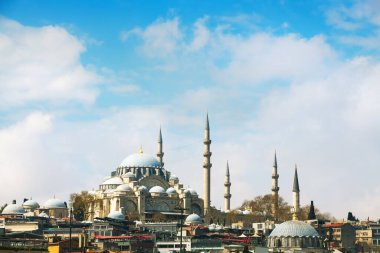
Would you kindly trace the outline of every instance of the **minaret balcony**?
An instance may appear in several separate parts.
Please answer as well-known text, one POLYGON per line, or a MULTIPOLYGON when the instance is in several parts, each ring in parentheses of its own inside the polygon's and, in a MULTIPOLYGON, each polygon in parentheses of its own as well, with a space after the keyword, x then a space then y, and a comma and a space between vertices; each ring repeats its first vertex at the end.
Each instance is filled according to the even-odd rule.
POLYGON ((230 194, 224 194, 224 198, 230 199, 232 195, 230 194))
POLYGON ((212 163, 205 163, 207 162, 203 163, 203 168, 208 169, 210 169, 212 167, 212 163))
POLYGON ((210 152, 204 152, 203 156, 206 157, 210 157, 212 154, 212 152, 208 151, 210 152))
POLYGON ((203 144, 204 143, 206 145, 210 145, 212 141, 209 139, 208 140, 204 140, 203 144))
POLYGON ((228 187, 232 185, 231 184, 230 182, 226 182, 225 181, 224 186, 228 187))
POLYGON ((278 187, 272 187, 272 191, 278 192, 280 188, 278 187))

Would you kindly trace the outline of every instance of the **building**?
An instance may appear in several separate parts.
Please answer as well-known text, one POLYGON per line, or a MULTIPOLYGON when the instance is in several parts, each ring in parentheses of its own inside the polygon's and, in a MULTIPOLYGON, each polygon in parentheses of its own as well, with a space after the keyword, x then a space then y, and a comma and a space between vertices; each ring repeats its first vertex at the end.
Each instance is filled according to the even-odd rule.
POLYGON ((325 231, 325 235, 327 239, 328 237, 329 243, 328 248, 330 249, 334 249, 343 250, 346 252, 355 252, 355 239, 356 235, 355 228, 349 223, 328 223, 330 224, 326 224, 322 225, 322 227, 325 231))
MULTIPOLYGON (((106 217, 112 212, 116 211, 120 212, 124 215, 131 215, 144 222, 161 221, 178 221, 180 214, 179 208, 185 209, 185 214, 196 214, 202 217, 209 217, 205 221, 221 220, 221 222, 226 220, 226 213, 217 210, 210 205, 210 190, 211 180, 210 176, 211 164, 211 157, 210 144, 211 146, 209 119, 206 117, 204 144, 204 161, 203 165, 204 171, 204 179, 205 195, 202 199, 194 189, 185 187, 180 182, 179 178, 172 174, 169 170, 165 169, 163 160, 164 158, 162 133, 160 128, 157 144, 157 152, 156 156, 145 154, 141 147, 139 152, 126 157, 115 170, 110 172, 110 176, 106 177, 96 190, 91 192, 94 199, 89 208, 88 213, 92 214, 87 219, 92 220, 96 217, 106 217)), ((229 167, 227 162, 227 167, 224 185, 225 187, 225 207, 228 212, 230 209, 230 200, 231 196, 230 191, 231 184, 229 167)))

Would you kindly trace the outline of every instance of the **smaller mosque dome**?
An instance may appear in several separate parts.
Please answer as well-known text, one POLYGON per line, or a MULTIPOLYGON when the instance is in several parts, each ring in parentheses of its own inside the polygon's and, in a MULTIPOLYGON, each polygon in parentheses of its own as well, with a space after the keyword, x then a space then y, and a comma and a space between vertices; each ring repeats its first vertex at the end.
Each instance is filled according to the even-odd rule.
POLYGON ((242 214, 247 215, 248 215, 252 213, 248 210, 244 210, 243 212, 242 210, 242 214))
POLYGON ((177 191, 172 187, 171 187, 167 189, 166 192, 166 193, 171 194, 177 194, 177 191))
POLYGON ((8 205, 3 209, 2 214, 24 214, 25 212, 25 211, 20 205, 16 204, 11 204, 9 205, 8 205))
POLYGON ((144 192, 148 192, 148 190, 146 186, 143 185, 138 188, 140 190, 138 191, 144 192))
POLYGON ((112 177, 108 179, 101 184, 103 185, 119 185, 123 184, 123 180, 119 177, 112 177))
POLYGON ((48 200, 44 203, 43 208, 51 209, 56 208, 67 208, 67 207, 64 201, 63 201, 59 199, 53 198, 48 200))
POLYGON ((115 191, 124 192, 130 192, 134 190, 127 184, 121 184, 123 185, 119 185, 115 190, 115 191))
POLYGON ((155 186, 153 187, 148 191, 151 193, 165 193, 165 189, 163 187, 159 186, 155 186))
POLYGON ((177 176, 173 175, 171 175, 169 179, 170 180, 179 180, 179 178, 177 176))
POLYGON ((202 218, 198 215, 194 213, 192 214, 191 214, 186 218, 185 223, 194 225, 198 225, 202 223, 202 218))
POLYGON ((146 167, 161 167, 161 165, 157 158, 151 155, 146 154, 141 151, 139 153, 133 154, 127 157, 123 160, 119 166, 120 167, 133 167, 137 168, 146 167))
POLYGON ((135 176, 132 172, 128 172, 124 174, 121 176, 124 178, 135 178, 135 176))
POLYGON ((38 217, 49 218, 49 215, 47 213, 43 212, 41 212, 38 216, 38 217))
POLYGON ((119 211, 111 211, 108 215, 107 217, 110 218, 114 219, 123 220, 125 219, 125 216, 119 211))
POLYGON ((289 220, 291 221, 286 221, 275 227, 275 229, 271 232, 270 237, 289 237, 287 236, 294 237, 307 237, 305 236, 314 237, 319 237, 319 235, 317 231, 310 225, 304 222, 296 220, 289 220))
POLYGON ((40 205, 34 200, 28 200, 26 201, 22 204, 23 209, 24 208, 31 209, 35 209, 40 207, 40 205))

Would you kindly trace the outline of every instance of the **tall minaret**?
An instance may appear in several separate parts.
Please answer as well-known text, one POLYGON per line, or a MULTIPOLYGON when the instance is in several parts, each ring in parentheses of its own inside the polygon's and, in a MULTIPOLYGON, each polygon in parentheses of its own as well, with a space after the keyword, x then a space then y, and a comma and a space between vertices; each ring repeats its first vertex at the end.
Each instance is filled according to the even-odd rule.
POLYGON ((204 159, 203 165, 204 171, 204 213, 207 214, 209 210, 210 206, 210 170, 212 165, 210 161, 210 158, 212 154, 210 151, 210 146, 211 142, 210 137, 210 132, 208 115, 207 113, 206 120, 205 132, 204 143, 204 155, 203 153, 204 159))
POLYGON ((274 160, 272 170, 272 186, 271 191, 272 189, 272 215, 274 220, 277 221, 278 221, 279 210, 279 206, 278 202, 279 197, 278 193, 279 189, 278 184, 278 180, 279 176, 277 170, 277 164, 276 151, 274 155, 274 160))
POLYGON ((227 165, 225 178, 225 182, 224 184, 225 188, 225 192, 224 196, 225 200, 225 211, 230 211, 230 200, 232 195, 230 193, 230 188, 231 184, 230 180, 229 165, 227 160, 227 165))
POLYGON ((300 209, 300 192, 298 180, 297 165, 295 165, 295 170, 293 186, 293 207, 292 212, 293 216, 293 220, 297 220, 299 219, 300 209))
POLYGON ((157 148, 157 158, 161 165, 162 168, 164 164, 163 159, 164 154, 163 149, 163 143, 162 138, 161 127, 160 127, 158 139, 157 148))

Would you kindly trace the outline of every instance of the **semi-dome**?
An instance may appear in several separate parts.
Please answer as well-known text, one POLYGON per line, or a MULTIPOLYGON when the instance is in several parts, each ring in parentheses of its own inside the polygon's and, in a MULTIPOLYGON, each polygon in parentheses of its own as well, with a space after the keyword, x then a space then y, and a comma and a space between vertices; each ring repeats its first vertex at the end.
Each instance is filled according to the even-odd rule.
POLYGON ((166 193, 171 194, 175 194, 178 192, 172 187, 171 187, 167 189, 166 192, 166 193))
POLYGON ((132 172, 128 172, 124 174, 121 176, 124 178, 135 178, 135 176, 132 172))
POLYGON ((198 225, 202 223, 202 219, 198 214, 192 213, 194 214, 191 214, 186 218, 185 223, 189 224, 198 225))
POLYGON ((34 209, 38 208, 41 206, 34 200, 29 200, 25 201, 22 205, 23 208, 34 209))
POLYGON ((155 156, 149 155, 141 152, 139 153, 130 155, 123 160, 119 166, 120 167, 139 167, 137 168, 146 167, 161 167, 161 165, 160 163, 155 156))
POLYGON ((151 193, 164 193, 166 192, 164 188, 160 186, 156 186, 152 187, 149 191, 151 193))
POLYGON ((125 219, 125 216, 119 211, 111 211, 108 215, 107 217, 110 218, 114 219, 123 220, 125 219))
POLYGON ((120 185, 124 183, 122 179, 119 177, 112 177, 108 179, 103 182, 102 185, 120 185))
POLYGON ((310 225, 304 222, 296 220, 292 220, 290 221, 286 221, 275 227, 275 229, 271 232, 270 237, 289 237, 287 236, 294 237, 307 237, 305 236, 314 237, 318 237, 319 235, 317 231, 310 225))
POLYGON ((67 207, 64 201, 61 200, 56 198, 53 198, 48 200, 44 203, 43 208, 51 209, 56 208, 67 208, 67 207))
POLYGON ((121 184, 123 185, 119 185, 115 190, 115 191, 130 192, 134 190, 127 184, 121 184))
POLYGON ((2 214, 24 214, 25 212, 25 211, 20 205, 16 204, 11 204, 9 205, 8 205, 3 209, 2 214))

